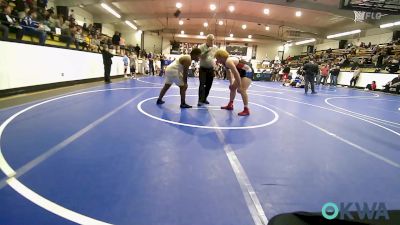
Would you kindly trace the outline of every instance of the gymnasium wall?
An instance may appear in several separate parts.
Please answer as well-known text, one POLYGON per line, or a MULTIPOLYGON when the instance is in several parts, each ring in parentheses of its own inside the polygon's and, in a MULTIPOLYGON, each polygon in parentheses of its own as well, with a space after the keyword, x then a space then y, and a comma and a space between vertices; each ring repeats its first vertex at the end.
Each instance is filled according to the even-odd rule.
POLYGON ((132 45, 136 46, 136 44, 141 45, 141 33, 123 24, 120 25, 115 27, 115 31, 116 30, 122 33, 122 37, 125 38, 126 44, 127 45, 131 44, 132 45))
MULTIPOLYGON (((363 42, 367 44, 370 42, 372 43, 370 44, 377 44, 388 43, 392 41, 393 35, 393 31, 391 32, 379 34, 374 34, 368 35, 368 30, 367 33, 365 37, 360 37, 358 41, 363 42)), ((358 40, 357 41, 357 38, 354 39, 350 39, 349 42, 350 43, 356 44, 358 40)))
POLYGON ((74 9, 74 17, 77 23, 82 26, 84 22, 85 23, 88 24, 86 25, 93 24, 93 18, 92 14, 79 7, 69 7, 70 13, 72 9, 73 11, 74 9))
POLYGON ((333 49, 338 49, 339 47, 339 41, 337 40, 324 40, 323 43, 318 44, 314 46, 318 50, 326 50, 330 48, 333 49))
MULTIPOLYGON (((103 77, 104 71, 102 58, 101 54, 49 47, 0 41, 0 49, 1 53, 4 57, 0 60, 0 90, 46 84, 61 82, 103 77)), ((122 57, 114 56, 111 74, 113 76, 123 74, 123 64, 122 57)))
POLYGON ((111 37, 115 34, 116 29, 115 29, 114 25, 110 24, 104 24, 103 22, 102 27, 102 33, 107 35, 111 37))
MULTIPOLYGON (((275 58, 275 56, 278 56, 278 49, 282 46, 282 42, 270 42, 272 43, 264 44, 258 44, 256 58, 258 60, 262 60, 268 58, 271 60, 275 58)), ((292 56, 300 55, 303 51, 303 46, 293 46, 285 48, 284 53, 284 58, 285 60, 288 56, 292 56)))
POLYGON ((278 49, 282 44, 278 42, 272 42, 268 44, 266 44, 258 45, 256 56, 256 60, 260 60, 268 58, 271 60, 275 58, 278 54, 278 49))
POLYGON ((145 32, 144 33, 144 49, 145 49, 147 53, 152 52, 158 54, 162 52, 161 46, 162 44, 162 37, 161 35, 157 35, 157 33, 145 32))

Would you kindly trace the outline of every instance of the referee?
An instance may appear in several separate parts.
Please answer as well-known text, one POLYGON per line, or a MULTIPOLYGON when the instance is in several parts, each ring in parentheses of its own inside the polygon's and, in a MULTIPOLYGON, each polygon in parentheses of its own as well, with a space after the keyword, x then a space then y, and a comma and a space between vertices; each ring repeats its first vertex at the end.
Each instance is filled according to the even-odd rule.
POLYGON ((107 45, 104 45, 102 49, 101 48, 102 59, 103 57, 104 71, 104 79, 105 83, 111 83, 110 76, 111 68, 112 64, 112 60, 113 54, 110 53, 107 45))
POLYGON ((319 68, 317 64, 312 60, 311 59, 308 63, 307 61, 303 67, 303 69, 305 73, 305 93, 306 95, 308 93, 309 83, 311 87, 311 94, 316 94, 314 82, 316 74, 319 72, 319 68))
POLYGON ((198 106, 202 106, 204 104, 210 104, 207 100, 213 81, 214 75, 214 68, 215 64, 214 57, 215 52, 219 49, 214 45, 215 36, 211 34, 207 35, 207 39, 206 43, 199 46, 200 51, 201 49, 199 76, 199 93, 198 106))

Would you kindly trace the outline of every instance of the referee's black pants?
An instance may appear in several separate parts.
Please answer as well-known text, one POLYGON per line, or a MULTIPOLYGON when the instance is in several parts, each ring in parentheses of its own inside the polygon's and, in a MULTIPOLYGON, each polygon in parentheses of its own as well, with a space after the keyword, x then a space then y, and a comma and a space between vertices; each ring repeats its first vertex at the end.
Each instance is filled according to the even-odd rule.
POLYGON ((204 103, 207 99, 208 96, 213 82, 214 74, 214 69, 212 68, 208 68, 200 67, 199 72, 199 83, 200 81, 199 88, 199 102, 204 103))

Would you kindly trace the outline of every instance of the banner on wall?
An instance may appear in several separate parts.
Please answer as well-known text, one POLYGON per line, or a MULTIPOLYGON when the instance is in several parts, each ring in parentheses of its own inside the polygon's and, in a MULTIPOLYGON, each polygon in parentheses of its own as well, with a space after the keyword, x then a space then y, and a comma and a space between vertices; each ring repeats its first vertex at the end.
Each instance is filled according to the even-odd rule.
POLYGON ((226 46, 226 50, 230 55, 235 56, 247 56, 247 53, 248 47, 244 46, 232 45, 228 45, 230 46, 226 46))
POLYGON ((170 54, 178 55, 185 54, 190 54, 193 48, 197 48, 200 44, 201 43, 193 43, 177 42, 173 42, 175 43, 171 44, 171 49, 170 54))
MULTIPOLYGON (((195 48, 199 47, 202 43, 194 43, 178 42, 174 41, 176 42, 171 42, 171 47, 170 54, 178 55, 185 54, 190 54, 190 53, 194 47, 195 48)), ((218 42, 214 44, 219 48, 221 47, 221 43, 218 42)))
MULTIPOLYGON (((361 12, 369 12, 375 14, 373 17, 375 18, 379 17, 379 18, 384 14, 398 15, 400 12, 400 4, 398 0, 364 0, 341 0, 339 8, 342 9, 361 12), (380 14, 379 16, 378 14, 379 12, 380 14)), ((363 16, 365 20, 366 19, 370 18, 371 20, 372 14, 368 14, 368 15, 363 16)))

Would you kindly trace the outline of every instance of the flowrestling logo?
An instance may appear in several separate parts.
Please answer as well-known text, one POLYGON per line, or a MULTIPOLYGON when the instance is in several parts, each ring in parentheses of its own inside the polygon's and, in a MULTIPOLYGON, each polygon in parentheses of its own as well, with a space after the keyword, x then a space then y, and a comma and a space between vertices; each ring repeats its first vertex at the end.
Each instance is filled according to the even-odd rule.
POLYGON ((349 203, 342 202, 338 204, 331 202, 327 202, 329 203, 324 204, 322 208, 322 214, 324 218, 328 220, 332 220, 337 218, 343 220, 347 219, 350 220, 354 220, 354 216, 358 216, 357 220, 377 220, 381 219, 390 220, 389 215, 385 203, 381 202, 375 202, 371 204, 365 203, 367 202, 362 203, 356 202, 347 202, 349 203), (352 216, 351 211, 355 212, 352 216))

